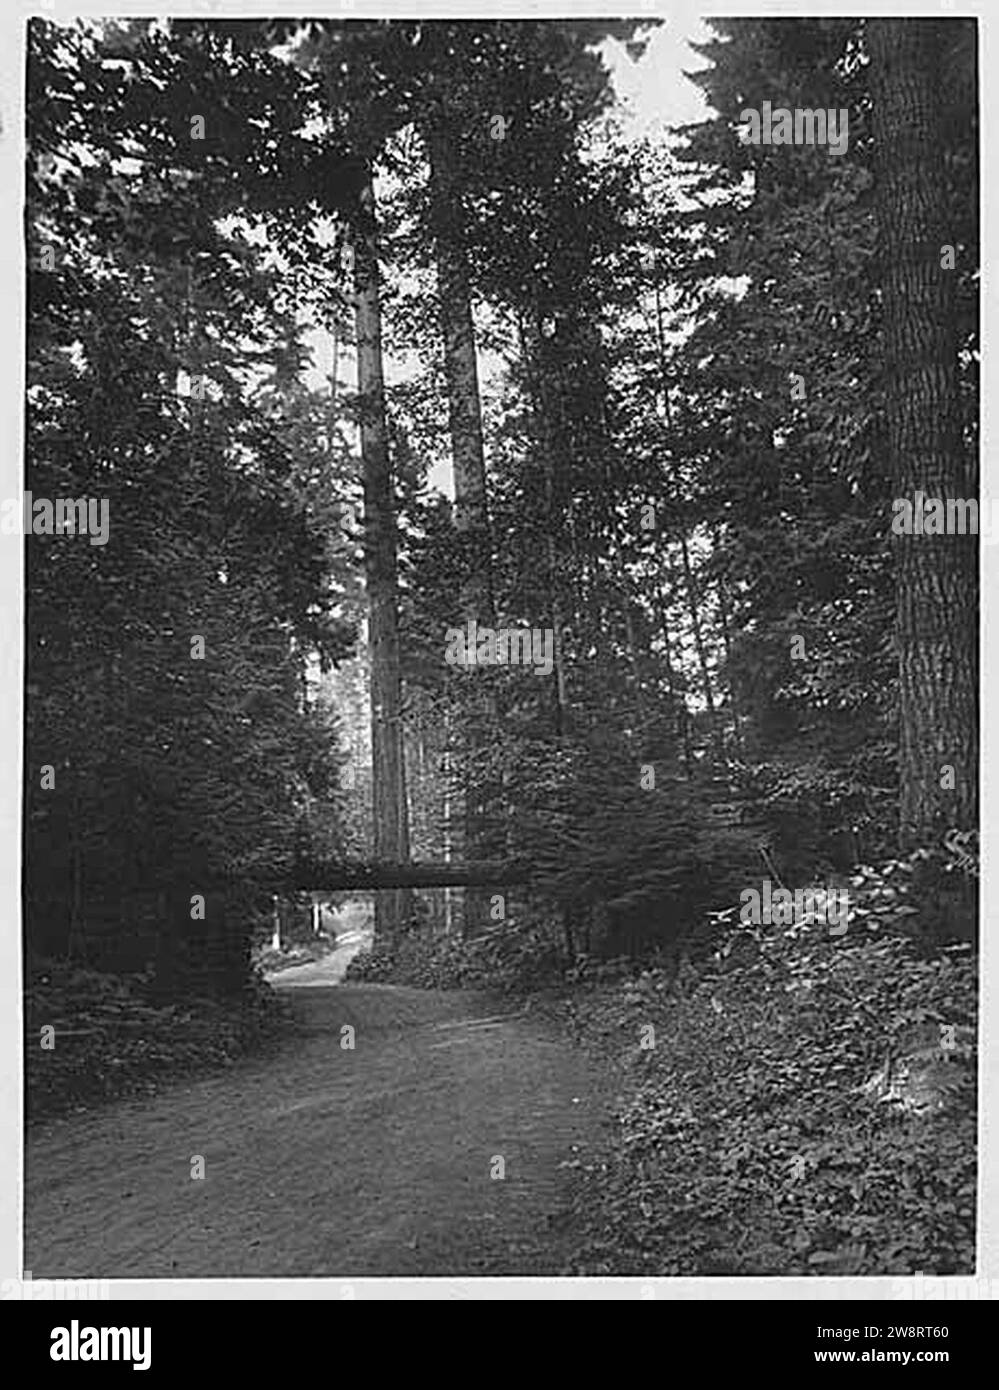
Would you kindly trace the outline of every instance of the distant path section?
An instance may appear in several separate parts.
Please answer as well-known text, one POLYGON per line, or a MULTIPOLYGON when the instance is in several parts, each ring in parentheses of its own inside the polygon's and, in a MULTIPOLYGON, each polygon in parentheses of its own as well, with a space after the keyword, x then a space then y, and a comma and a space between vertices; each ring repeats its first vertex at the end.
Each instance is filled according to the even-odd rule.
POLYGON ((336 984, 341 982, 351 960, 362 950, 370 947, 373 936, 373 911, 368 903, 351 901, 339 909, 336 919, 336 945, 334 950, 319 960, 287 968, 268 976, 272 984, 280 988, 336 984))

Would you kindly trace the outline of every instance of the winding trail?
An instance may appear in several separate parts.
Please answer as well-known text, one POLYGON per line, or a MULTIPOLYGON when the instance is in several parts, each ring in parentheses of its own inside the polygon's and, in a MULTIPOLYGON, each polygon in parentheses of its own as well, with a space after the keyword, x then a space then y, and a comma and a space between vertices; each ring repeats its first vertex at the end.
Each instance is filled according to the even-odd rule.
POLYGON ((274 980, 292 1002, 299 1030, 277 1056, 244 1062, 225 1073, 173 1087, 155 1097, 39 1124, 29 1131, 26 1157, 25 1264, 35 1278, 284 1277, 547 1274, 560 1272, 572 1231, 566 1211, 567 1170, 559 1166, 578 1148, 598 1143, 601 1109, 599 1081, 581 1053, 548 1025, 479 993, 442 993, 378 985, 330 985, 344 965, 339 950, 325 960, 284 972, 274 980), (192 1157, 204 1158, 204 1179, 192 1179, 192 1157), (341 1047, 346 1024, 354 1029, 354 1049, 341 1047))

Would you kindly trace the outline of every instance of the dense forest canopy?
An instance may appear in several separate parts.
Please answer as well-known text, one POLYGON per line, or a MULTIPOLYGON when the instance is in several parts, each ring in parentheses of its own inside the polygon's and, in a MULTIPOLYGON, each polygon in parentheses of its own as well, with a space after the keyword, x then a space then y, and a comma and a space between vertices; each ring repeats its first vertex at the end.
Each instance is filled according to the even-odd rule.
MULTIPOLYGON (((671 136, 624 137, 606 60, 609 43, 639 60, 659 21, 177 20, 30 22, 28 74, 28 486, 35 495, 107 498, 111 537, 102 547, 28 538, 27 903, 36 949, 170 959, 189 950, 192 894, 218 893, 214 946, 238 973, 254 911, 302 865, 452 860, 503 864, 567 951, 667 948, 768 866, 790 885, 974 832, 977 810, 974 546, 953 539, 893 538, 891 502, 913 485, 939 497, 977 495, 977 187, 973 26, 941 21, 931 52, 877 54, 878 29, 848 18, 714 22, 699 73, 710 118, 671 136), (937 199, 910 210, 937 271, 885 245, 906 214, 904 181, 886 175, 916 157, 891 125, 892 82, 907 61, 928 71, 937 199), (849 117, 845 148, 751 142, 743 114, 773 98, 849 117), (947 323, 922 365, 898 358, 901 302, 947 323), (498 658, 492 633, 533 633, 531 667, 498 658), (928 395, 894 406, 922 371, 928 395)), ((379 896, 378 929, 389 940, 427 911, 402 888, 379 896)), ((495 919, 487 884, 464 892, 462 930, 473 937, 495 919)))

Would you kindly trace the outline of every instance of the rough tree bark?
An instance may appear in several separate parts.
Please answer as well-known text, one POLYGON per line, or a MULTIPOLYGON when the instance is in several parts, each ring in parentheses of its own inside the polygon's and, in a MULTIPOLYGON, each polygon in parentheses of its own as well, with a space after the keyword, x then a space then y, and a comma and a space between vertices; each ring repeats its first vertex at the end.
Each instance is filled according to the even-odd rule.
POLYGON ((554 693, 554 730, 556 737, 561 738, 566 730, 569 706, 565 657, 563 644, 564 620, 561 592, 562 571, 556 532, 561 533, 562 518, 560 501, 556 497, 555 458, 559 447, 552 421, 555 413, 551 385, 547 375, 539 313, 536 308, 533 315, 519 319, 520 351, 527 379, 533 436, 539 451, 544 481, 546 568, 546 583, 553 637, 554 693))
POLYGON ((426 135, 430 164, 430 191, 438 286, 438 300, 443 340, 453 464, 456 526, 461 535, 465 562, 463 608, 485 625, 491 625, 494 614, 486 476, 478 372, 467 257, 461 220, 451 137, 445 119, 435 119, 428 127, 426 135))
MULTIPOLYGON (((495 627, 495 609, 492 588, 490 527, 478 371, 467 253, 461 217, 455 150, 446 112, 437 111, 427 123, 425 133, 430 166, 431 217, 436 260, 439 311, 444 350, 454 485, 454 513, 462 563, 461 616, 489 627, 495 627)), ((464 790, 466 855, 477 858, 483 853, 487 832, 489 794, 480 787, 469 785, 464 790)), ((479 700, 466 731, 471 765, 477 765, 476 749, 495 720, 495 702, 488 694, 479 700)), ((463 896, 463 934, 471 936, 488 925, 488 894, 471 888, 463 896)))
MULTIPOLYGON (((955 270, 942 268, 942 248, 955 242, 943 157, 945 141, 940 105, 941 26, 925 20, 870 20, 868 30, 874 115, 876 198, 884 304, 885 412, 895 498, 913 498, 916 490, 940 499, 975 496, 978 481, 963 452, 957 367, 955 270)), ((896 578, 900 697, 900 842, 905 849, 934 840, 945 827, 977 825, 978 801, 977 538, 957 535, 903 535, 896 538, 896 578)))
MULTIPOLYGON (((402 864, 409 858, 404 778, 397 598, 397 539, 383 378, 380 291, 377 226, 374 192, 369 170, 352 223, 358 383, 358 407, 363 473, 365 520, 365 569, 369 612, 368 645, 370 664, 374 850, 375 860, 402 864)), ((400 889, 375 895, 375 933, 393 940, 404 924, 407 894, 400 889)))

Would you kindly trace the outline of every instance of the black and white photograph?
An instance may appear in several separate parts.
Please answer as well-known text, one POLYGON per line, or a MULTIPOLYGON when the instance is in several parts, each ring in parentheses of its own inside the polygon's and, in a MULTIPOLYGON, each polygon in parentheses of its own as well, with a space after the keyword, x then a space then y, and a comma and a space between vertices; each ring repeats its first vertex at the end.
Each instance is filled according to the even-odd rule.
MULTIPOLYGON (((10 17, 4 120, 19 245, 7 257, 10 456, 0 508, 10 784, 8 1006, 18 1048, 5 1125, 16 1131, 20 1265, 3 1297, 53 1300, 51 1361, 156 1360, 136 1328, 107 1344, 117 1288, 242 1284, 244 1298, 287 1280, 326 1298, 439 1297, 719 1297, 910 1300, 905 1321, 941 1326, 952 1304, 996 1297, 981 1239, 979 983, 980 588, 999 515, 979 472, 981 16, 940 5, 884 14, 677 6, 405 9, 345 2, 317 15, 216 4, 138 16, 51 5, 10 17)), ((808 1315, 815 1360, 948 1361, 944 1334, 890 1341, 840 1326, 829 1305, 808 1315)))

